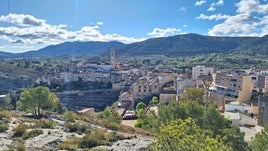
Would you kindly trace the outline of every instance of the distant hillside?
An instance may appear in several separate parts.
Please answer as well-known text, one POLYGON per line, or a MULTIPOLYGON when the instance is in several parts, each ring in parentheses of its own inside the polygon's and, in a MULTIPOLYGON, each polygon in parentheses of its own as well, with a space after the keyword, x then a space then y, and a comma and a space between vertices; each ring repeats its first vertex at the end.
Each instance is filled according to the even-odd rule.
POLYGON ((55 56, 69 56, 74 55, 78 56, 81 55, 88 55, 93 56, 102 54, 102 53, 111 49, 111 46, 115 46, 113 47, 118 48, 125 45, 125 44, 118 42, 115 41, 111 42, 83 42, 77 41, 75 42, 67 42, 56 45, 54 45, 48 46, 37 51, 33 51, 27 52, 20 54, 21 57, 36 57, 55 56))
POLYGON ((234 52, 239 53, 245 53, 251 55, 259 54, 264 55, 268 55, 268 35, 258 38, 252 39, 249 41, 234 49, 234 52))
MULTIPOLYGON (((146 40, 142 42, 132 43, 120 48, 117 52, 117 54, 122 55, 134 56, 139 55, 145 55, 162 54, 170 56, 179 55, 192 55, 212 53, 224 53, 237 48, 237 52, 238 51, 242 50, 242 46, 246 47, 255 41, 264 44, 259 46, 264 49, 265 44, 263 37, 259 38, 255 37, 218 37, 204 36, 196 34, 187 34, 183 35, 178 35, 169 37, 161 38, 155 38, 146 40)), ((267 46, 267 41, 266 44, 267 46)))
POLYGON ((0 52, 0 59, 12 58, 14 55, 11 53, 4 52, 0 52))
POLYGON ((184 35, 179 35, 167 37, 147 39, 147 40, 130 44, 124 44, 116 41, 112 42, 67 42, 60 44, 56 45, 52 45, 44 48, 37 51, 32 51, 24 53, 18 54, 12 54, 0 52, 0 59, 15 57, 30 57, 71 56, 88 55, 93 56, 100 55, 104 55, 108 56, 111 46, 115 47, 117 57, 118 56, 134 56, 155 55, 159 54, 163 55, 172 56, 184 56, 204 54, 213 53, 219 53, 250 54, 248 55, 255 54, 268 55, 268 36, 260 37, 220 37, 204 36, 196 34, 186 34, 184 35))

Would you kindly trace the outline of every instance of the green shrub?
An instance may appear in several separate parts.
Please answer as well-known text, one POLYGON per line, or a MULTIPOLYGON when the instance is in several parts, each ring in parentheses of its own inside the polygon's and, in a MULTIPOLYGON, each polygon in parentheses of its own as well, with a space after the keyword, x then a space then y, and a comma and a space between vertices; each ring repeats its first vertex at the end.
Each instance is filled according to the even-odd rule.
POLYGON ((142 121, 143 120, 139 119, 135 122, 134 127, 136 127, 141 128, 142 126, 142 121))
POLYGON ((0 123, 0 132, 5 132, 7 129, 8 131, 9 125, 5 123, 0 123))
POLYGON ((114 130, 118 130, 120 128, 120 124, 116 123, 116 122, 104 119, 105 120, 102 120, 100 124, 109 129, 114 130))
POLYGON ((82 148, 90 148, 102 145, 107 145, 110 143, 107 140, 106 135, 104 130, 98 129, 96 129, 90 133, 82 138, 81 142, 79 143, 79 147, 82 148))
POLYGON ((75 122, 76 116, 76 114, 70 111, 66 111, 63 116, 63 119, 68 122, 75 122))
POLYGON ((11 131, 15 132, 13 134, 13 136, 17 137, 21 137, 25 132, 27 130, 27 126, 23 124, 21 124, 19 125, 11 131))
POLYGON ((78 146, 81 141, 81 138, 73 137, 70 138, 66 141, 64 141, 59 144, 58 144, 57 148, 60 150, 69 150, 74 151, 78 149, 78 146))
POLYGON ((68 123, 64 126, 66 127, 68 132, 75 132, 80 134, 88 131, 92 128, 91 127, 84 124, 74 123, 68 123))
POLYGON ((23 139, 25 139, 32 138, 37 136, 44 133, 43 132, 42 130, 34 129, 36 130, 32 130, 28 132, 24 133, 23 137, 22 135, 23 139))
POLYGON ((25 151, 26 148, 24 144, 20 144, 16 146, 16 150, 19 151, 25 151))
POLYGON ((115 132, 113 132, 107 136, 107 140, 110 142, 115 142, 116 141, 125 139, 126 137, 115 132))
POLYGON ((47 119, 43 119, 45 120, 40 120, 39 123, 38 121, 36 126, 39 128, 45 128, 50 129, 54 129, 56 125, 55 122, 47 119))

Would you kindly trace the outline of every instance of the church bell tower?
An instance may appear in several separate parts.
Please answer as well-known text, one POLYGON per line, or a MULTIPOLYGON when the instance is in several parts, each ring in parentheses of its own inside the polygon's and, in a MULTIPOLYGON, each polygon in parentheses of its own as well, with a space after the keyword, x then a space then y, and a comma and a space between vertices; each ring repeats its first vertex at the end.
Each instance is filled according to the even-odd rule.
POLYGON ((111 48, 110 54, 110 58, 111 64, 113 69, 115 69, 115 51, 113 45, 111 48))

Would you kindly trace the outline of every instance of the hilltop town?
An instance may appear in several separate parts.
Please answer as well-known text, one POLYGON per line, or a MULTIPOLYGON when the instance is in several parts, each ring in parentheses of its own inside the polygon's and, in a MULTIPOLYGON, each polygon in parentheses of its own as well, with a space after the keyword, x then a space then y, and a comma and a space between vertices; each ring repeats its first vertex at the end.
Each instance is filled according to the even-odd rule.
MULTIPOLYGON (((258 68, 246 69, 216 69, 212 67, 201 65, 194 66, 190 69, 184 69, 182 73, 171 68, 155 65, 150 59, 146 58, 140 63, 134 60, 117 59, 114 47, 111 47, 109 58, 88 58, 84 57, 78 58, 69 58, 68 62, 59 61, 62 64, 47 65, 42 67, 38 67, 42 61, 32 61, 38 65, 30 64, 31 60, 24 59, 23 61, 6 61, 13 65, 18 64, 10 72, 3 67, 1 76, 10 80, 18 78, 29 82, 21 87, 42 86, 48 87, 58 97, 61 104, 68 110, 78 114, 85 113, 95 117, 96 113, 101 112, 112 106, 112 107, 123 120, 122 123, 132 127, 141 127, 134 123, 147 116, 158 111, 158 106, 151 102, 154 97, 158 104, 169 104, 169 102, 182 100, 185 94, 195 89, 203 89, 202 93, 192 93, 201 98, 201 103, 206 107, 208 104, 213 103, 222 116, 231 121, 232 125, 238 126, 241 132, 245 133, 244 139, 247 143, 254 138, 255 134, 261 131, 268 122, 267 94, 268 88, 267 82, 268 78, 268 71, 262 70, 258 68), (22 64, 21 70, 28 70, 32 72, 21 75, 10 76, 16 73, 22 64), (142 102, 146 106, 140 114, 137 105, 142 102)), ((11 100, 11 104, 16 108, 16 102, 20 100, 20 94, 23 90, 18 87, 8 93, 0 95, 3 105, 8 95, 11 100)), ((68 138, 71 133, 61 132, 56 132, 64 135, 63 139, 56 141, 57 137, 53 138, 55 145, 68 138)), ((10 127, 8 133, 12 134, 12 128, 15 128, 16 124, 10 127)), ((52 118, 57 122, 64 122, 63 119, 52 118)), ((148 144, 153 141, 151 137, 144 137, 149 140, 148 144)), ((64 129, 63 125, 59 124, 57 129, 64 129)), ((6 148, 14 142, 10 144, 3 144, 6 148)), ((10 123, 16 123, 13 118, 10 123)), ((9 138, 8 134, 2 137, 9 138)), ((12 113, 16 117, 18 113, 12 113)), ((26 148, 30 149, 29 143, 26 148)), ((38 148, 43 146, 41 145, 35 147, 38 148)), ((84 137, 79 135, 76 137, 84 137)), ((42 144, 48 146, 48 144, 42 144)))

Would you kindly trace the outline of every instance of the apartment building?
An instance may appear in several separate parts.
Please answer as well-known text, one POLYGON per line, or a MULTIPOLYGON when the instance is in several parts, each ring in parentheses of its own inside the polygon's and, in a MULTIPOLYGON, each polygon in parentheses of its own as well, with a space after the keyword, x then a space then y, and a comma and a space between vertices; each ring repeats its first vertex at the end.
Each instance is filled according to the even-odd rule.
POLYGON ((199 76, 204 75, 208 75, 213 73, 214 72, 214 68, 202 66, 195 66, 197 67, 193 67, 192 70, 192 80, 197 80, 199 76))
POLYGON ((267 125, 268 123, 268 96, 266 95, 262 95, 264 96, 259 96, 258 103, 258 125, 263 126, 267 125))
POLYGON ((74 81, 78 81, 79 77, 79 74, 77 73, 63 72, 61 73, 60 74, 60 79, 62 82, 63 83, 74 81))
POLYGON ((226 96, 231 97, 236 99, 236 101, 247 103, 249 103, 250 99, 252 95, 253 87, 252 77, 243 72, 237 72, 229 73, 222 71, 220 71, 215 73, 215 77, 214 81, 215 85, 215 89, 217 93, 223 94, 226 96))
POLYGON ((264 93, 267 93, 268 91, 268 74, 262 74, 258 76, 257 80, 257 84, 256 84, 258 89, 260 89, 258 90, 264 93))

